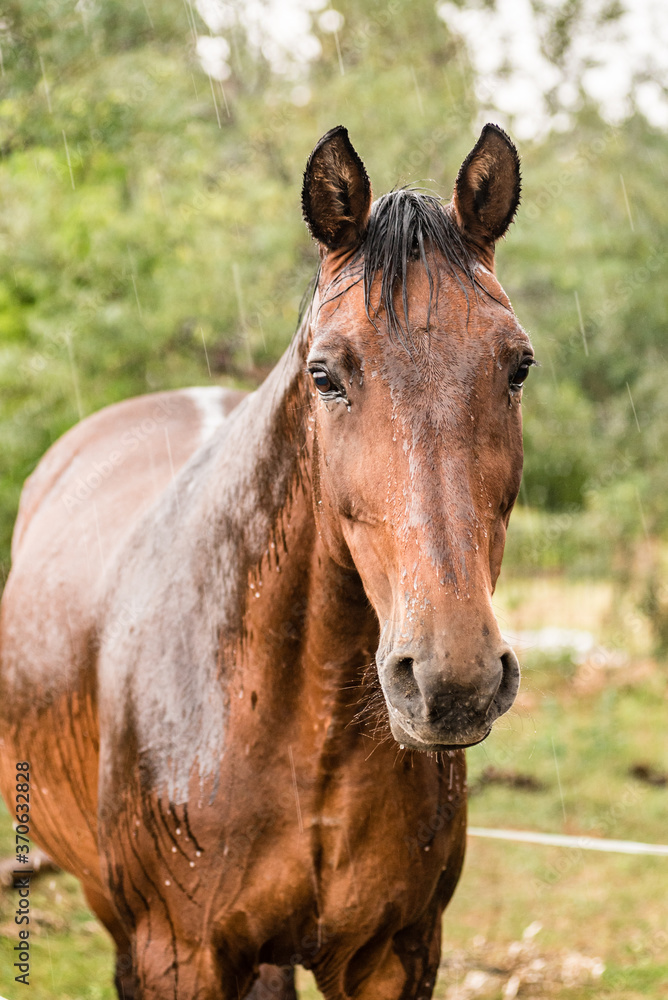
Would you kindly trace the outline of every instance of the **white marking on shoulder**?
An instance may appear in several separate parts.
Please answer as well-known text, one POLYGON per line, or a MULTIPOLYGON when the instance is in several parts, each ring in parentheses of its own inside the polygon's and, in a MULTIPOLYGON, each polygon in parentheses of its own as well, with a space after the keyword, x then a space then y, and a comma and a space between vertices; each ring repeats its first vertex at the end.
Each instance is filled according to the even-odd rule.
POLYGON ((221 386, 206 386, 204 387, 194 387, 181 390, 184 394, 188 396, 197 408, 200 419, 200 443, 204 443, 215 431, 226 418, 222 410, 222 401, 225 391, 221 386))
POLYGON ((476 262, 474 266, 474 271, 480 271, 489 275, 495 277, 490 270, 485 267, 482 263, 476 262))

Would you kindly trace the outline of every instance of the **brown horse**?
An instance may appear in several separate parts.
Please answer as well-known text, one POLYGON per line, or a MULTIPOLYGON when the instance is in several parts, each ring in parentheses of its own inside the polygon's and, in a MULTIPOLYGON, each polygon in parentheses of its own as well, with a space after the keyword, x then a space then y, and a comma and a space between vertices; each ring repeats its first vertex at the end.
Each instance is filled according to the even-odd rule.
POLYGON ((31 834, 57 862, 80 879, 88 900, 117 945, 116 987, 124 1000, 234 1000, 247 994, 292 997, 294 965, 310 967, 326 999, 430 997, 439 964, 442 912, 458 882, 465 847, 465 747, 481 741, 514 700, 520 678, 517 660, 500 635, 491 602, 522 467, 520 389, 532 362, 531 347, 494 275, 494 245, 512 222, 521 191, 517 152, 502 130, 488 124, 461 168, 450 204, 412 190, 396 190, 372 205, 371 183, 343 128, 334 128, 317 144, 304 173, 303 210, 322 257, 314 293, 291 345, 261 388, 249 395, 217 389, 168 392, 126 401, 83 421, 53 446, 25 486, 14 538, 13 566, 2 604, 0 713, 2 789, 8 802, 14 801, 17 761, 29 761, 31 834))

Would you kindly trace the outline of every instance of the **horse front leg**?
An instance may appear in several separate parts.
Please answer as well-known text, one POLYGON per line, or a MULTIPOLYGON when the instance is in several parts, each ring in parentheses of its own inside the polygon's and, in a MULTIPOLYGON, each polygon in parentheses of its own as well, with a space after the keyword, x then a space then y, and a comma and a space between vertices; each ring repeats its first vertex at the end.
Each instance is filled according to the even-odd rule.
POLYGON ((100 891, 99 887, 88 884, 83 886, 84 893, 91 909, 105 927, 114 941, 115 949, 114 985, 118 995, 119 1000, 136 1000, 136 982, 132 952, 132 944, 130 938, 126 933, 108 897, 100 891))
POLYGON ((440 962, 442 906, 434 906, 420 926, 405 929, 383 943, 379 941, 373 949, 363 948, 351 961, 338 984, 317 981, 327 1000, 429 1000, 433 992, 440 962))
POLYGON ((128 949, 117 949, 115 965, 114 983, 118 996, 119 1000, 137 1000, 136 981, 130 950, 128 949))
POLYGON ((136 991, 133 1000, 238 1000, 245 997, 253 982, 252 964, 227 962, 220 949, 198 937, 180 938, 169 915, 156 909, 142 918, 137 928, 134 952, 134 968, 136 979, 136 991))

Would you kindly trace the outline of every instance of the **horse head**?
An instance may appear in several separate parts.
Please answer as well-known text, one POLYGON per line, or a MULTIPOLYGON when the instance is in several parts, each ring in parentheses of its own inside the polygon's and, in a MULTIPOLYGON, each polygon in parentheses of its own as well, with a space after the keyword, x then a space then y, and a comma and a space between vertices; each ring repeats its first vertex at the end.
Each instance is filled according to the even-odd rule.
POLYGON ((398 189, 374 202, 368 175, 344 128, 334 128, 317 144, 306 166, 302 198, 305 219, 320 248, 321 263, 311 310, 307 371, 313 404, 313 480, 316 523, 330 555, 340 565, 356 569, 379 620, 380 636, 376 664, 394 738, 409 748, 431 751, 470 746, 486 738, 494 721, 511 707, 519 687, 518 659, 502 637, 492 608, 492 596, 501 565, 509 516, 520 487, 523 456, 521 414, 522 385, 534 360, 531 345, 494 273, 494 243, 507 232, 519 202, 520 178, 518 152, 502 130, 488 124, 460 169, 450 204, 412 189, 398 189))

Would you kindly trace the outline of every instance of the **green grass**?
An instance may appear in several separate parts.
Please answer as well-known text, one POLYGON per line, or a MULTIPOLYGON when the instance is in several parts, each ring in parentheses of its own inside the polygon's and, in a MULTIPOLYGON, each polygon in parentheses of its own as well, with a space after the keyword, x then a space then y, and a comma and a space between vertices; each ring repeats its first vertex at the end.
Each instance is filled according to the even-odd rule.
MULTIPOLYGON (((14 981, 12 950, 18 942, 18 927, 14 924, 15 892, 4 888, 0 894, 0 996, 13 1000, 26 996, 33 1000, 118 1000, 112 985, 112 947, 107 933, 88 910, 78 883, 71 875, 63 873, 47 873, 35 879, 31 886, 30 961, 31 969, 29 990, 14 981)), ((0 821, 0 842, 3 856, 8 855, 11 845, 11 824, 4 805, 0 821)))
MULTIPOLYGON (((543 791, 528 792, 502 785, 484 785, 470 800, 470 825, 520 829, 665 843, 668 826, 668 790, 642 784, 628 775, 631 765, 644 761, 665 769, 668 762, 666 739, 666 682, 658 668, 637 683, 625 683, 622 668, 611 678, 597 678, 598 688, 583 694, 575 670, 569 672, 548 661, 536 661, 524 672, 523 689, 517 705, 484 744, 468 752, 469 780, 472 790, 486 767, 529 774, 543 784, 543 791)), ((668 894, 668 859, 600 853, 470 838, 465 871, 444 922, 444 960, 452 950, 474 951, 475 938, 484 938, 488 955, 497 955, 517 940, 533 921, 543 925, 533 942, 539 956, 548 962, 566 950, 602 960, 607 968, 601 980, 586 987, 556 986, 553 995, 571 1000, 581 997, 668 997, 668 935, 666 931, 666 898, 668 894)), ((448 984, 443 973, 435 995, 445 998, 448 984)))
MULTIPOLYGON (((543 981, 520 986, 519 998, 550 996, 563 1000, 668 998, 668 928, 666 922, 668 859, 607 854, 470 838, 464 874, 444 921, 443 968, 434 994, 441 1000, 500 999, 512 970, 543 962, 543 981), (606 970, 599 980, 569 985, 559 981, 562 959, 568 952, 603 961, 606 970), (477 993, 460 989, 468 974, 496 968, 477 993), (543 926, 514 958, 524 930, 536 921, 543 926)), ((574 665, 564 657, 555 662, 535 655, 525 657, 522 690, 515 707, 497 726, 487 742, 469 752, 470 825, 533 830, 666 843, 668 827, 668 789, 640 783, 629 775, 631 765, 644 762, 666 771, 666 670, 643 660, 605 671, 574 665), (479 785, 480 774, 491 765, 499 771, 532 775, 543 789, 530 792, 496 783, 479 785)), ((31 1000, 116 1000, 111 985, 111 948, 105 933, 89 914, 75 880, 66 874, 46 875, 35 882, 33 897, 31 1000)), ((16 940, 11 893, 5 890, 0 899, 0 995, 12 1000, 24 994, 8 975, 10 952, 16 940)), ((0 854, 9 854, 12 827, 5 809, 0 816, 0 854)), ((316 995, 309 975, 300 972, 301 996, 310 1000, 316 995)))

